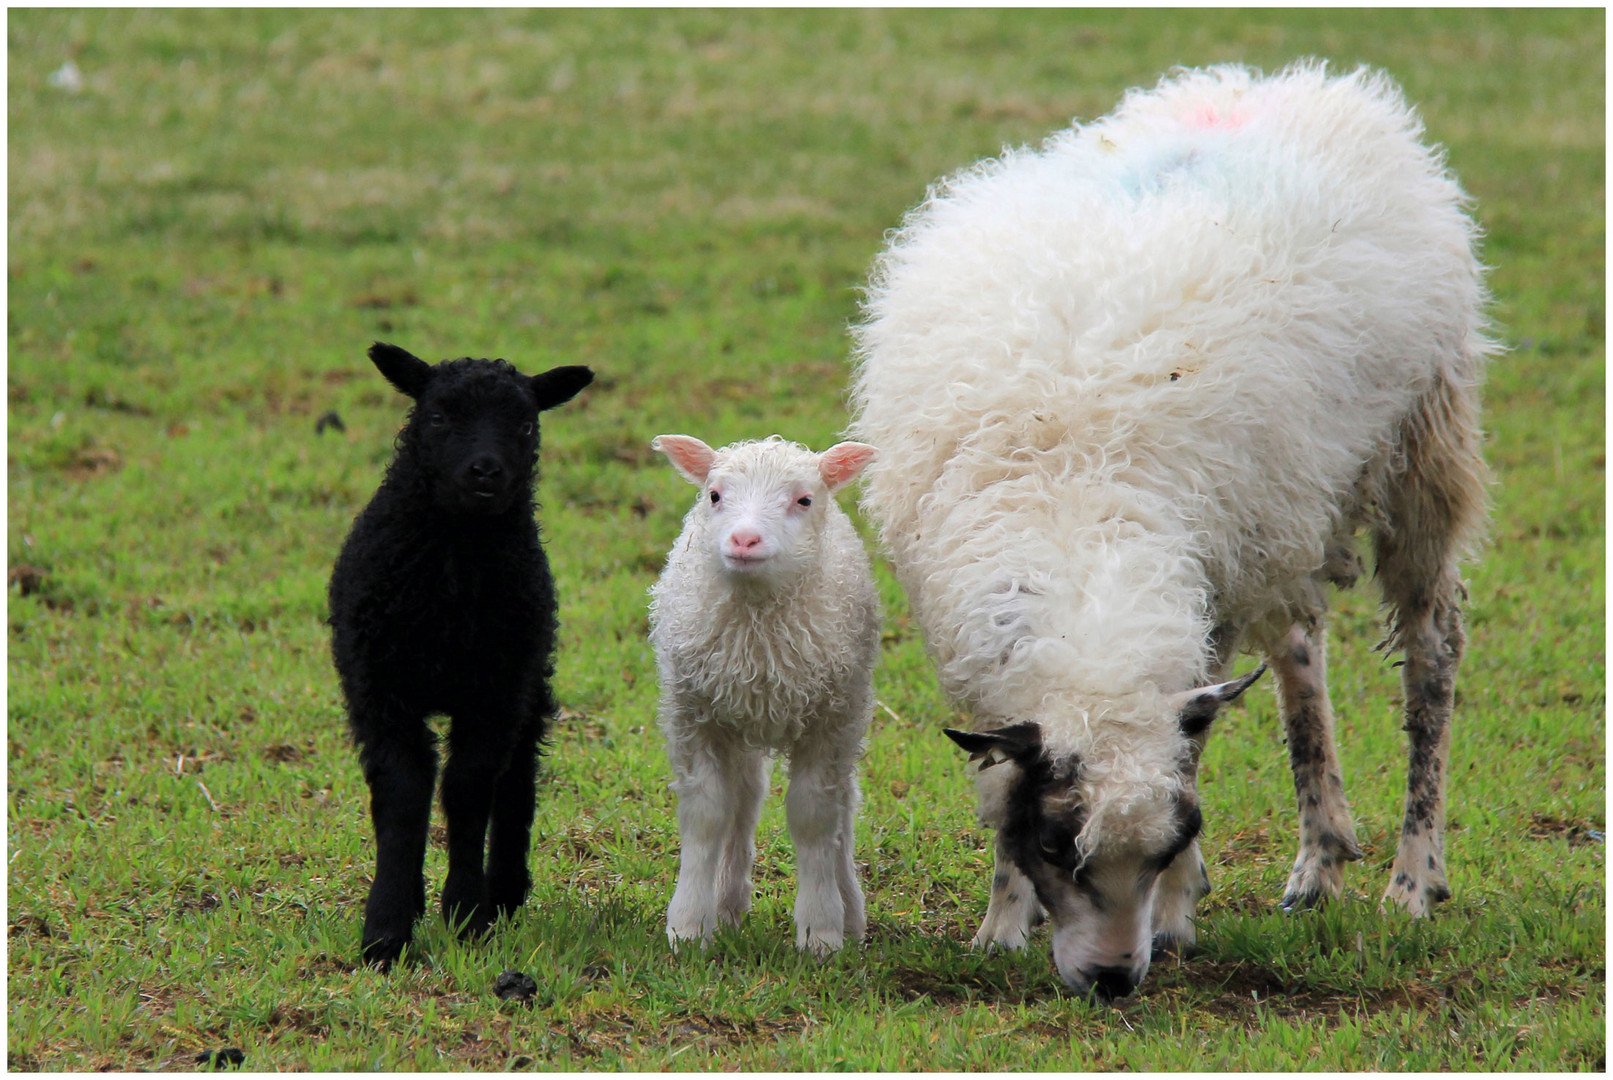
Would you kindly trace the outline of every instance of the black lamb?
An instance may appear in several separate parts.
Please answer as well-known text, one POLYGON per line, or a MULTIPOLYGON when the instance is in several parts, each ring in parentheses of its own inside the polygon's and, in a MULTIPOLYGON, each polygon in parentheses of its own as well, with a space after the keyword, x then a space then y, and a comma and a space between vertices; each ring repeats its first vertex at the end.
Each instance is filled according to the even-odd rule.
POLYGON ((329 588, 333 655, 371 798, 378 864, 366 907, 362 941, 364 960, 384 969, 402 953, 425 906, 423 864, 438 755, 427 717, 445 713, 451 720, 441 786, 450 862, 441 900, 445 919, 465 937, 485 932, 496 914, 510 915, 523 903, 531 883, 527 866, 538 747, 556 707, 550 686, 558 616, 553 581, 533 515, 540 412, 567 402, 594 379, 587 366, 560 366, 529 379, 505 361, 465 358, 432 365, 395 346, 376 342, 368 356, 393 386, 416 402, 396 443, 396 453, 376 494, 358 517, 338 557, 329 588))

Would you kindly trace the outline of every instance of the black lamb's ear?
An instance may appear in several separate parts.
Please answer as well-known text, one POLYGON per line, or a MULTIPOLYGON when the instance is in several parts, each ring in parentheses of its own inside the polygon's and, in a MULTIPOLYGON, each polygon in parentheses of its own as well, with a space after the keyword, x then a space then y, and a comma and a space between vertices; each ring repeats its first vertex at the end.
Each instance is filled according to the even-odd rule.
POLYGON ((540 411, 550 409, 565 403, 593 381, 594 375, 590 368, 580 365, 559 366, 531 377, 530 383, 540 411))
POLYGON ((369 358, 393 386, 412 399, 418 399, 433 376, 433 366, 399 347, 387 343, 375 342, 368 351, 369 358))
POLYGON ((1263 663, 1247 675, 1237 679, 1203 688, 1189 693, 1179 712, 1179 722, 1182 732, 1189 737, 1195 737, 1206 731, 1215 718, 1221 706, 1235 700, 1266 671, 1267 665, 1263 663))
POLYGON ((967 732, 955 729, 944 729, 944 733, 970 755, 971 760, 983 757, 995 749, 1018 761, 1042 750, 1041 726, 1033 722, 1022 722, 1014 725, 985 732, 967 732))

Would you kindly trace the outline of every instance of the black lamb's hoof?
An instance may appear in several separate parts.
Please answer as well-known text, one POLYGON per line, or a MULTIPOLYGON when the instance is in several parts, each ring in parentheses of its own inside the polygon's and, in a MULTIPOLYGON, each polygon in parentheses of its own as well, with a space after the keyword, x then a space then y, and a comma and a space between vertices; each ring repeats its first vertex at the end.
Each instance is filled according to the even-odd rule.
POLYGON ((500 999, 517 1001, 523 1003, 530 1003, 537 992, 537 983, 529 976, 517 970, 505 970, 496 979, 493 985, 493 991, 500 999))
POLYGON ((211 1068, 215 1070, 228 1067, 239 1067, 244 1063, 245 1057, 244 1053, 241 1049, 234 1047, 226 1047, 221 1049, 204 1051, 195 1055, 195 1061, 201 1066, 211 1068))
POLYGON ((389 971, 392 965, 401 955, 409 942, 409 937, 386 936, 365 940, 362 947, 362 955, 365 964, 383 973, 389 971))

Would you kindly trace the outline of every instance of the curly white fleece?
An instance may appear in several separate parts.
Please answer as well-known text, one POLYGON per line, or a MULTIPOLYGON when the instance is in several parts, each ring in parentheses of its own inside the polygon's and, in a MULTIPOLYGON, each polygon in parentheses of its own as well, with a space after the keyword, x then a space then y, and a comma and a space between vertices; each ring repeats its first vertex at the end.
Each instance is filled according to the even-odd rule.
POLYGON ((1365 68, 1339 78, 1308 62, 1267 78, 1235 65, 1174 73, 1150 91, 1132 91, 1110 117, 1053 134, 1039 150, 1010 150, 935 184, 876 261, 856 337, 853 437, 879 447, 863 496, 931 648, 945 687, 985 719, 1040 721, 1050 750, 1081 757, 1085 803, 1094 811, 1082 846, 1094 848, 1103 823, 1164 806, 1173 794, 1185 745, 1166 697, 1209 681, 1211 623, 1246 625, 1260 644, 1305 607, 1329 540, 1360 523, 1406 417, 1438 378, 1470 386, 1485 352, 1482 272, 1464 196, 1392 81, 1365 68))

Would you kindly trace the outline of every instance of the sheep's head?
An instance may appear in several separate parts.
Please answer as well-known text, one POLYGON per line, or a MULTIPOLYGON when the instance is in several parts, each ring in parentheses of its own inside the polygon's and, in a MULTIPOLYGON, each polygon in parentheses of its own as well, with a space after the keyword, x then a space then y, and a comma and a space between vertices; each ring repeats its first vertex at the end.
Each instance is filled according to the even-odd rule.
POLYGON ((594 379, 590 368, 565 365, 528 378, 505 361, 465 358, 432 365, 395 346, 377 342, 368 350, 372 362, 398 390, 416 401, 399 439, 400 459, 407 459, 439 508, 453 514, 487 516, 503 514, 530 496, 539 442, 539 413, 568 401, 594 379))
MULTIPOLYGON (((1160 875, 1193 842, 1201 829, 1201 814, 1188 783, 1169 783, 1134 792, 1108 791, 1105 797, 1128 805, 1088 806, 1082 763, 1076 756, 1049 751, 1040 724, 1025 722, 991 731, 971 733, 948 729, 946 733, 976 761, 980 820, 998 830, 1000 846, 1032 884, 1051 921, 1055 964, 1062 979, 1075 991, 1110 998, 1126 996, 1142 982, 1151 961, 1154 907, 1160 875), (1096 812, 1106 816, 1101 829, 1087 828, 1096 812)), ((1170 700, 1187 745, 1195 748, 1219 708, 1241 694, 1264 670, 1264 665, 1243 678, 1178 695, 1170 700)))
POLYGON ((774 583, 793 578, 816 562, 817 538, 834 492, 855 478, 876 452, 871 446, 845 441, 819 454, 775 436, 761 441, 736 443, 717 451, 692 436, 667 434, 652 440, 652 448, 666 455, 679 474, 702 490, 696 512, 704 520, 703 540, 713 567, 730 578, 774 583))

